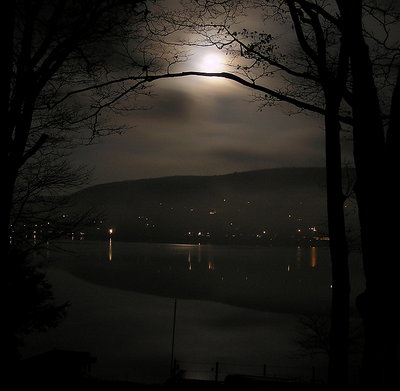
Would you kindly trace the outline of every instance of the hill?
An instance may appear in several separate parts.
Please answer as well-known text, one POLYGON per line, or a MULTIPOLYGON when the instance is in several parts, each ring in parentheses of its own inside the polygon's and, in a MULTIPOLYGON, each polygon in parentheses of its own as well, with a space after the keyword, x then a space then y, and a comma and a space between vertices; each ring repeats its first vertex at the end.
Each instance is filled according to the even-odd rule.
POLYGON ((326 234, 326 207, 325 170, 321 168, 283 168, 277 169, 261 170, 215 176, 181 176, 127 181, 103 184, 87 188, 76 193, 72 197, 73 205, 81 210, 94 209, 100 217, 92 220, 92 226, 85 233, 88 238, 97 238, 108 234, 108 229, 113 228, 113 237, 123 240, 137 241, 180 242, 242 243, 247 244, 280 242, 321 240, 326 234))

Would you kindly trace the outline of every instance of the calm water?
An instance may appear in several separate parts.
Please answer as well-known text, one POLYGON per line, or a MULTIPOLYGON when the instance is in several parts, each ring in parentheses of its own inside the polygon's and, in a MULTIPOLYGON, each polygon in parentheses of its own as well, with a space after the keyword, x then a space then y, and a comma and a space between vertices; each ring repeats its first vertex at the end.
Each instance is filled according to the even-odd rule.
MULTIPOLYGON (((115 242, 103 241, 71 241, 62 243, 63 252, 51 252, 51 258, 55 260, 54 266, 64 269, 85 280, 98 284, 120 289, 171 297, 215 301, 249 308, 281 312, 327 312, 330 306, 331 286, 329 250, 324 247, 242 247, 207 245, 153 244, 122 242, 115 242)), ((355 254, 351 259, 352 299, 363 290, 361 267, 359 257, 355 254)))

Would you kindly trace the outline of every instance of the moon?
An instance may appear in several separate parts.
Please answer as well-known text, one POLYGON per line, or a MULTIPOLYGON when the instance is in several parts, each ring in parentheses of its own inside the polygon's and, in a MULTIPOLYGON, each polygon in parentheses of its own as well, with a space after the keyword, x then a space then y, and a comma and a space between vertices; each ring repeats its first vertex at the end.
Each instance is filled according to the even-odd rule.
POLYGON ((222 71, 223 68, 222 57, 216 54, 207 54, 202 58, 201 65, 202 70, 209 73, 218 72, 222 71))

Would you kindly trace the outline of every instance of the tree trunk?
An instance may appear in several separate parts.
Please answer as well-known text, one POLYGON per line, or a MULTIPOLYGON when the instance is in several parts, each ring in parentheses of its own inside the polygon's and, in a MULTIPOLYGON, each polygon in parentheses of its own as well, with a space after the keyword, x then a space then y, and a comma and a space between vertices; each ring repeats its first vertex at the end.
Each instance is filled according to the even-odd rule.
POLYGON ((363 36, 361 18, 361 1, 338 1, 343 21, 345 38, 350 48, 351 68, 353 83, 353 113, 354 123, 353 130, 354 156, 357 176, 356 193, 361 231, 363 261, 366 283, 366 290, 357 300, 359 310, 363 318, 365 334, 365 347, 362 380, 365 384, 391 384, 398 383, 398 319, 398 276, 399 262, 394 257, 395 252, 390 249, 394 244, 394 234, 387 232, 389 217, 396 208, 394 201, 394 179, 389 173, 392 169, 388 164, 388 158, 385 154, 385 135, 369 50, 363 36))
POLYGON ((1 257, 3 261, 6 261, 9 252, 10 244, 10 222, 12 209, 12 205, 14 186, 14 182, 11 177, 7 171, 8 169, 6 165, 6 171, 2 186, 0 200, 0 247, 2 256, 1 257))
POLYGON ((3 48, 2 71, 0 75, 0 116, 2 120, 0 131, 0 166, 4 171, 0 194, 0 248, 2 261, 8 253, 9 241, 9 228, 13 193, 14 181, 11 181, 8 163, 8 158, 11 126, 9 113, 10 109, 10 99, 12 80, 13 69, 14 37, 14 21, 15 1, 11 0, 2 10, 4 13, 3 23, 1 25, 1 35, 0 33, 1 47, 3 48))
MULTIPOLYGON (((386 363, 387 367, 387 373, 390 377, 389 382, 399 385, 400 381, 400 314, 398 300, 400 296, 400 292, 398 279, 400 275, 400 262, 395 258, 398 250, 396 245, 398 238, 397 236, 398 230, 394 229, 392 223, 390 227, 387 231, 387 253, 393 267, 392 269, 387 269, 389 276, 387 283, 390 287, 389 295, 390 299, 388 310, 391 317, 392 329, 391 333, 392 337, 391 344, 385 353, 387 357, 386 363)), ((387 134, 385 149, 386 167, 385 177, 387 199, 385 200, 387 219, 395 220, 391 217, 398 209, 397 205, 398 201, 398 188, 396 179, 398 175, 398 169, 399 163, 398 150, 400 138, 400 67, 399 67, 395 86, 392 97, 390 117, 390 122, 387 134)))
POLYGON ((348 265, 348 249, 345 231, 344 202, 342 183, 341 151, 340 144, 340 126, 337 106, 333 107, 327 99, 325 122, 325 131, 327 187, 327 205, 332 277, 331 318, 329 365, 329 385, 344 385, 348 383, 348 352, 349 330, 349 301, 350 287, 348 265))

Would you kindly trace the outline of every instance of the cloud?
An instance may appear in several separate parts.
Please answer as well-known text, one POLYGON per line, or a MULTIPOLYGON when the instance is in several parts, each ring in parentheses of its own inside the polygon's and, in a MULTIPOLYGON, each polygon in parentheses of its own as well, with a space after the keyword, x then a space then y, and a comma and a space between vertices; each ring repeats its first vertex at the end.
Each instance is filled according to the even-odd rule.
POLYGON ((279 106, 259 111, 256 103, 249 102, 250 91, 227 81, 214 82, 209 80, 188 78, 156 84, 153 98, 143 98, 142 104, 152 107, 148 110, 131 112, 123 120, 132 126, 121 136, 110 136, 102 140, 100 144, 76 152, 75 157, 79 163, 87 163, 94 168, 95 182, 100 182, 172 175, 214 175, 238 171, 287 166, 320 166, 324 164, 324 133, 321 129, 321 121, 312 116, 298 115, 288 116, 286 110, 279 106))
POLYGON ((134 123, 146 121, 146 123, 156 122, 160 124, 164 122, 184 122, 190 121, 193 116, 196 105, 196 101, 190 93, 184 90, 174 89, 168 89, 162 88, 158 90, 155 90, 151 97, 149 98, 142 99, 143 105, 149 109, 141 112, 134 112, 131 121, 134 123))

